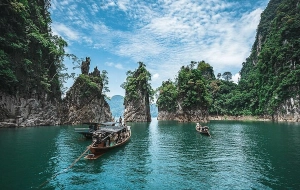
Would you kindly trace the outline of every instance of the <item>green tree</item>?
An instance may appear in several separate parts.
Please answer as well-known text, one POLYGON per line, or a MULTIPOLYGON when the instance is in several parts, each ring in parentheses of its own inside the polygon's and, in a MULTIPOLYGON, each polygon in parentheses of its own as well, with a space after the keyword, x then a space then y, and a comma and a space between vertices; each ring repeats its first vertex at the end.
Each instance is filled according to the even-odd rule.
POLYGON ((224 72, 222 76, 223 77, 225 81, 230 81, 232 79, 232 75, 231 72, 224 72))
POLYGON ((0 54, 1 58, 0 65, 0 82, 1 80, 0 90, 13 95, 18 94, 22 97, 29 97, 35 92, 37 96, 44 97, 45 93, 49 94, 48 98, 53 99, 60 99, 63 79, 66 75, 64 74, 65 68, 63 62, 65 54, 64 49, 68 44, 60 37, 51 34, 51 19, 48 10, 51 2, 47 0, 35 1, 30 1, 24 0, 20 1, 12 0, 14 1, 2 0, 0 7, 0 29, 1 33, 0 38, 0 54))
POLYGON ((159 93, 159 95, 157 99, 157 104, 159 111, 162 111, 175 112, 177 107, 177 99, 178 93, 177 88, 174 82, 173 83, 170 79, 167 81, 163 81, 161 86, 157 89, 159 93))
POLYGON ((126 75, 127 75, 126 81, 120 86, 125 89, 125 97, 124 101, 131 101, 135 99, 139 98, 138 90, 141 90, 142 94, 147 96, 152 100, 153 100, 154 92, 149 81, 151 81, 151 74, 147 71, 146 66, 143 62, 138 62, 139 66, 135 71, 127 71, 126 75))

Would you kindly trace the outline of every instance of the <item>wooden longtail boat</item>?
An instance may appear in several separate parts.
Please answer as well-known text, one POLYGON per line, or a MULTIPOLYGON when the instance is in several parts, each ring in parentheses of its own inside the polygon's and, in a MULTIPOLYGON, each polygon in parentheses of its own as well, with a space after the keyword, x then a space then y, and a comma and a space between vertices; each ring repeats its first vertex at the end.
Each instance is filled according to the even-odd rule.
POLYGON ((197 123, 196 128, 197 131, 202 134, 206 135, 211 136, 209 131, 209 127, 205 126, 202 127, 202 126, 197 123))
POLYGON ((89 159, 96 159, 111 149, 118 147, 123 145, 129 141, 131 136, 131 131, 130 126, 105 126, 107 127, 102 127, 98 130, 93 133, 93 142, 92 144, 88 146, 90 153, 84 158, 89 159))

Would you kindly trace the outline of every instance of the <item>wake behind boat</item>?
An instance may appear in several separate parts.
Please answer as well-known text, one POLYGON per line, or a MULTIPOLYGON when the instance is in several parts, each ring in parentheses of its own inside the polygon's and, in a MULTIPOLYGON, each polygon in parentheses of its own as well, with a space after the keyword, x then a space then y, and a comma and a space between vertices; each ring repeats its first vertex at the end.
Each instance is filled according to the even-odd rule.
POLYGON ((202 126, 198 123, 197 122, 196 129, 199 133, 204 134, 210 136, 209 127, 207 126, 202 126))
POLYGON ((123 145, 129 141, 131 136, 131 131, 130 126, 105 126, 93 132, 93 136, 92 137, 93 141, 91 145, 88 146, 90 153, 84 158, 89 159, 96 159, 109 150, 123 145))

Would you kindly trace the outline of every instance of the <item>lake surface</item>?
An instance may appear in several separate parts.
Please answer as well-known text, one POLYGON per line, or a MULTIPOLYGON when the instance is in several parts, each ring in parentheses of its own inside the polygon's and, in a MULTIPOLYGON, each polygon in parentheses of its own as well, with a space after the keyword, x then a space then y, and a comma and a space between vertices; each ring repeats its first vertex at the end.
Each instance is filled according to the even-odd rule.
POLYGON ((132 137, 129 143, 105 154, 97 160, 86 160, 82 158, 69 170, 54 177, 53 176, 67 168, 84 152, 91 141, 74 132, 74 126, 33 127, 14 129, 0 129, 0 175, 0 189, 34 189, 38 188, 47 189, 300 189, 300 124, 263 122, 215 121, 208 123, 212 137, 208 137, 195 132, 195 123, 183 123, 160 121, 154 120, 150 123, 130 123, 132 131, 132 137))

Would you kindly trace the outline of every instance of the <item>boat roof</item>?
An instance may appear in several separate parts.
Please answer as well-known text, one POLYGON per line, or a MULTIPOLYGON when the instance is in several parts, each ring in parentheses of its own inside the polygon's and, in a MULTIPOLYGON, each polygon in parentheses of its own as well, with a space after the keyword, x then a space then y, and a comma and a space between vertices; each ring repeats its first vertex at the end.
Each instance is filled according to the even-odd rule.
POLYGON ((104 122, 99 124, 107 126, 112 126, 119 125, 119 123, 117 122, 104 122))
POLYGON ((120 124, 121 123, 115 122, 104 122, 100 123, 94 122, 84 122, 83 124, 91 125, 95 125, 110 126, 115 126, 120 124))
POLYGON ((102 131, 107 132, 111 132, 115 133, 120 131, 124 129, 126 127, 120 126, 105 126, 103 127, 102 127, 98 130, 96 131, 104 132, 102 131))

